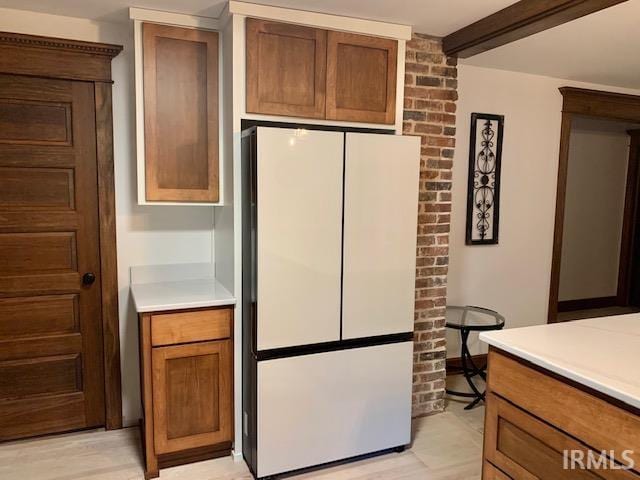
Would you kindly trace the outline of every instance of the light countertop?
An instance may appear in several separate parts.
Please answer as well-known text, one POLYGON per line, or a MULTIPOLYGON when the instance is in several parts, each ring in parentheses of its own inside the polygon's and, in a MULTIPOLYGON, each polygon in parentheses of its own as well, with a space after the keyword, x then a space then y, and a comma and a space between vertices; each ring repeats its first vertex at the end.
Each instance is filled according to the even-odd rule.
POLYGON ((178 265, 132 267, 130 288, 136 309, 138 313, 231 305, 236 304, 236 299, 212 274, 211 266, 207 264, 184 264, 178 265))
POLYGON ((494 347, 507 352, 557 374, 610 396, 636 408, 640 408, 640 313, 619 316, 605 317, 569 322, 480 333, 480 339, 494 347))

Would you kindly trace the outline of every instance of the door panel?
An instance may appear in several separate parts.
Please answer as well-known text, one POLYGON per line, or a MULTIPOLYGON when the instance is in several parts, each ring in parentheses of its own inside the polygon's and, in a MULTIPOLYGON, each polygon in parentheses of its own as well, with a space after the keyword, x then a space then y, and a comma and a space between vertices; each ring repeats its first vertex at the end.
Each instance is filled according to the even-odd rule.
POLYGON ((74 206, 74 181, 72 168, 19 168, 5 167, 0 182, 0 207, 4 207, 60 210, 72 210, 74 206))
POLYGON ((419 141, 418 137, 346 133, 344 237, 343 314, 343 338, 347 339, 413 331, 414 318, 415 262, 418 204, 419 161, 419 141))
POLYGON ((391 124, 395 122, 397 51, 398 41, 343 32, 329 31, 327 38, 327 75, 326 118, 334 120, 391 124))
POLYGON ((248 18, 246 22, 247 66, 247 112, 313 118, 325 118, 326 54, 327 31, 303 26, 248 18))
POLYGON ((340 295, 341 249, 343 146, 343 133, 271 128, 259 128, 257 142, 257 331, 257 348, 260 350, 340 340, 340 295))
POLYGON ((232 395, 231 340, 224 340, 154 348, 152 352, 154 421, 154 437, 156 453, 166 453, 210 445, 231 440, 232 434, 232 395))
POLYGON ((147 23, 143 23, 144 56, 144 105, 145 129, 146 199, 153 201, 201 202, 215 202, 219 201, 218 70, 218 32, 147 23))
POLYGON ((92 83, 0 75, 0 172, 0 399, 0 440, 102 425, 104 421, 104 395, 98 222, 94 92, 92 83), (91 285, 82 285, 81 278, 85 272, 94 272, 97 280, 91 285))
POLYGON ((261 477, 408 444, 411 432, 412 342, 399 343, 306 355, 258 362, 257 399, 257 444, 258 458, 257 476, 261 477))

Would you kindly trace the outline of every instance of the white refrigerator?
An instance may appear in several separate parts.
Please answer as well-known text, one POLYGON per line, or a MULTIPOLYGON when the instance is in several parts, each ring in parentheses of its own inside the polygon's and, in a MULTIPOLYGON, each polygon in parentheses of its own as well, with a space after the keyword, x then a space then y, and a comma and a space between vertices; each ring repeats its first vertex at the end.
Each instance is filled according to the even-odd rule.
POLYGON ((243 237, 243 455, 253 473, 259 479, 384 450, 401 448, 410 443, 416 240, 417 224, 420 150, 419 138, 351 131, 270 127, 257 126, 242 132, 243 237))

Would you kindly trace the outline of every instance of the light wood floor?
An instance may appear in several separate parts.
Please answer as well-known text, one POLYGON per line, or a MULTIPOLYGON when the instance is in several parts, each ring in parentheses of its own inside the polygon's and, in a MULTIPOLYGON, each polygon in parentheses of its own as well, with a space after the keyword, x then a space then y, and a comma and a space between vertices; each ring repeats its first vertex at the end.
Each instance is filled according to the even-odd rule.
MULTIPOLYGON (((446 413, 414 420, 414 440, 412 448, 402 453, 393 453, 287 478, 298 480, 452 480, 480 479, 484 407, 479 407, 469 412, 463 410, 464 403, 449 401, 446 413)), ((113 431, 94 431, 0 444, 0 480, 139 480, 143 478, 139 435, 137 427, 113 431)), ((244 463, 229 457, 161 470, 160 480, 248 480, 252 478, 244 463)))

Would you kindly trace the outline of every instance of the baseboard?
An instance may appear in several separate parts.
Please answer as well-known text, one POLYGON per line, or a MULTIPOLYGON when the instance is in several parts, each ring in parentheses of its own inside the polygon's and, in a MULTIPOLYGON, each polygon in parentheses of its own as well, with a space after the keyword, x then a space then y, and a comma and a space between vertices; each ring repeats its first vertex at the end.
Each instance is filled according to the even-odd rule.
POLYGON ((231 452, 232 457, 234 461, 235 462, 239 462, 243 460, 243 455, 241 451, 238 451, 234 449, 231 452))
MULTIPOLYGON (((460 357, 456 357, 452 358, 446 358, 446 366, 447 374, 452 374, 461 373, 462 367, 462 362, 460 357)), ((480 367, 486 365, 487 359, 487 354, 480 354, 476 355, 472 355, 472 359, 476 366, 480 367)))
POLYGON ((602 297, 582 299, 563 301, 558 301, 558 312, 568 312, 582 310, 611 307, 617 305, 617 296, 610 296, 608 297, 602 297))

